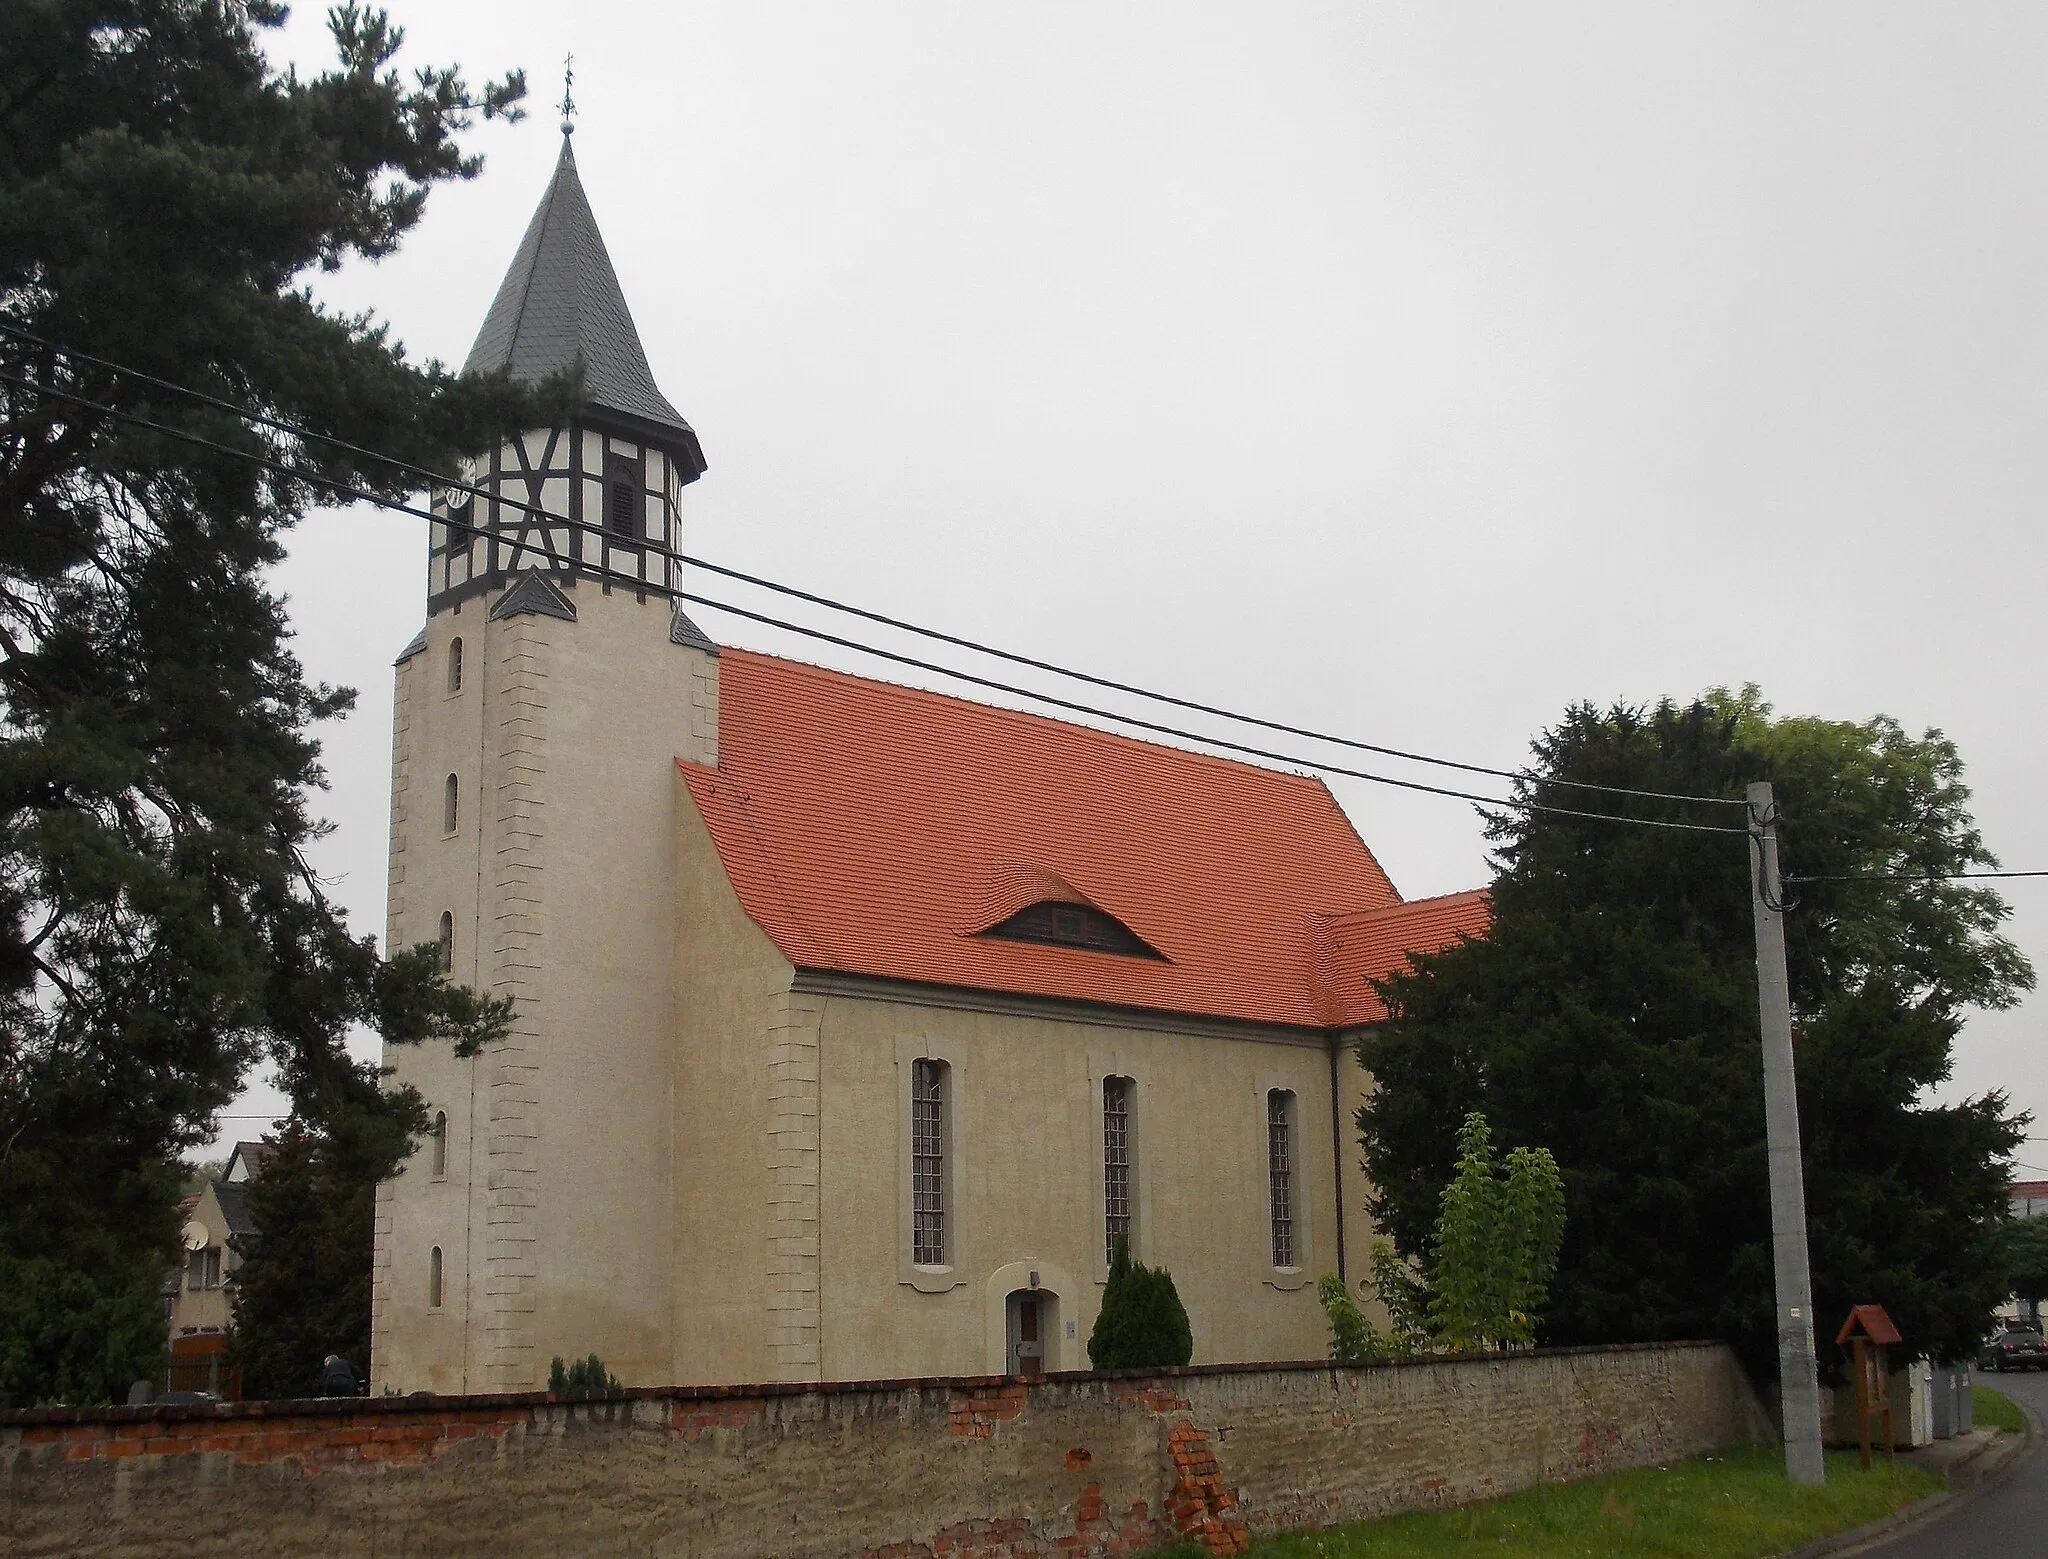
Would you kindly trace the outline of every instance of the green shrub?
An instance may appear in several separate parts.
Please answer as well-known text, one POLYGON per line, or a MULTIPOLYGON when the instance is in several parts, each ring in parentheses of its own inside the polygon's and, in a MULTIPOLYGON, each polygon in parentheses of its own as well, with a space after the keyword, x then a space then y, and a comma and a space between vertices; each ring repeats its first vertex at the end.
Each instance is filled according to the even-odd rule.
POLYGON ((1343 1281, 1334 1274, 1325 1274, 1317 1284, 1317 1296, 1332 1329, 1331 1357, 1334 1362, 1346 1365, 1358 1365, 1389 1356, 1388 1342, 1361 1308, 1343 1281))
POLYGON ((1564 1192, 1557 1165, 1548 1150, 1517 1148, 1501 1165, 1495 1161, 1486 1117, 1476 1112, 1468 1114, 1459 1134, 1460 1155, 1455 1175, 1441 1195, 1430 1274, 1429 1316, 1438 1344, 1451 1352, 1531 1345, 1550 1281, 1555 1274, 1565 1218, 1564 1192))
POLYGON ((47 1404, 92 1405, 122 1402, 133 1380, 161 1378, 168 1354, 161 1297, 163 1260, 146 1258, 122 1264, 122 1253, 112 1251, 94 1270, 59 1259, 0 1253, 0 1392, 17 1407, 47 1404))
POLYGON ((1428 1351, 1435 1343, 1428 1326, 1429 1289, 1426 1283, 1409 1265, 1399 1259, 1390 1240, 1380 1236, 1371 1242, 1367 1279, 1361 1284, 1361 1292, 1378 1298, 1388 1315, 1390 1329, 1382 1333, 1340 1278, 1327 1274, 1318 1281, 1317 1295, 1332 1328, 1331 1358, 1339 1364, 1356 1365, 1428 1351))
POLYGON ((606 1371, 598 1355, 592 1353, 588 1357, 565 1366, 563 1359, 558 1355, 552 1359, 548 1390, 557 1397, 571 1397, 615 1394, 622 1390, 620 1382, 606 1371))
POLYGON ((1187 1314, 1168 1270, 1148 1267, 1131 1259, 1127 1242, 1119 1240, 1113 1255, 1101 1310, 1087 1344, 1092 1366, 1098 1369, 1150 1368, 1187 1365, 1192 1355, 1192 1336, 1187 1314))

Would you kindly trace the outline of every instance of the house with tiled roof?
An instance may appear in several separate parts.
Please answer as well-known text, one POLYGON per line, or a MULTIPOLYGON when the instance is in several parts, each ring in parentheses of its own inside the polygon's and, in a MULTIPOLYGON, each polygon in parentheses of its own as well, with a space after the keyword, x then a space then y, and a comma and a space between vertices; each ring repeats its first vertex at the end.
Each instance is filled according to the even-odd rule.
POLYGON ((182 1264, 166 1275, 163 1292, 170 1354, 170 1389, 224 1392, 228 1379, 225 1363, 233 1322, 232 1286, 235 1272, 257 1230, 249 1205, 249 1182, 259 1174, 274 1150, 267 1142, 236 1142, 219 1178, 209 1180, 181 1203, 182 1264))
POLYGON ((586 398, 576 419, 511 440, 473 466, 474 493, 437 494, 428 558, 427 623, 396 665, 388 942, 435 944, 451 977, 516 1002, 513 1033, 480 1057, 394 1046, 385 1060, 429 1102, 432 1138, 380 1192, 372 1322, 375 1389, 470 1391, 537 1387, 552 1357, 596 1353, 628 1384, 885 1378, 1080 1368, 1116 1241, 1175 1273, 1202 1361, 1318 1358, 1328 1346, 1315 1280, 1359 1275, 1372 1228, 1352 1117, 1370 1087, 1353 1054, 1359 1031, 1386 1017, 1373 981, 1487 925, 1483 894, 1406 901, 1320 780, 715 643, 681 610, 684 490, 707 470, 699 439, 656 385, 565 139, 559 164, 479 335, 469 366, 531 380, 580 363, 586 398))

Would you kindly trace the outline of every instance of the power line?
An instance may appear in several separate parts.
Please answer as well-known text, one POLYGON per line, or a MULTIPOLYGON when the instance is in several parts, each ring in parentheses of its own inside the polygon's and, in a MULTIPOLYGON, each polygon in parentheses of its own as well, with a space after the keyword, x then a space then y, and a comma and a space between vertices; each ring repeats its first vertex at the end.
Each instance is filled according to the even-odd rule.
MULTIPOLYGON (((1504 779, 1642 799, 1728 806, 1744 805, 1739 798, 1664 792, 1561 778, 1544 778, 1519 771, 1463 762, 1315 730, 1161 692, 942 631, 642 540, 634 544, 669 560, 883 626, 1082 683, 1262 729, 1401 760, 1504 779)), ((447 490, 509 507, 531 519, 588 533, 605 534, 602 526, 554 514, 541 507, 315 431, 255 409, 59 344, 0 320, 0 332, 189 398, 302 440, 311 440, 421 478, 447 490)), ((31 382, 28 387, 54 394, 67 393, 31 382)), ((124 415, 113 408, 101 408, 111 415, 124 415)), ((80 396, 80 404, 97 405, 80 396)))
MULTIPOLYGON (((1139 729, 1286 765, 1422 793, 1543 814, 1690 832, 1743 835, 1742 828, 1593 812, 1507 798, 1493 797, 1318 761, 1192 731, 986 677, 745 608, 711 597, 666 586, 625 572, 578 559, 577 566, 621 586, 658 593, 897 664, 938 674, 976 686, 1139 729)), ((351 498, 440 523, 518 551, 564 561, 546 548, 410 505, 327 476, 100 403, 75 392, 44 386, 1 371, 0 380, 75 402, 137 426, 267 468, 351 498)))
POLYGON ((1027 697, 1066 710, 1114 720, 1147 731, 1202 742, 1234 753, 1312 769, 1325 773, 1493 806, 1504 806, 1550 815, 1618 822, 1675 830, 1734 835, 1746 834, 1744 828, 1589 812, 1509 799, 1500 799, 1298 757, 1206 735, 1026 689, 783 620, 685 591, 675 592, 681 599, 907 666, 939 673, 986 689, 1027 697))

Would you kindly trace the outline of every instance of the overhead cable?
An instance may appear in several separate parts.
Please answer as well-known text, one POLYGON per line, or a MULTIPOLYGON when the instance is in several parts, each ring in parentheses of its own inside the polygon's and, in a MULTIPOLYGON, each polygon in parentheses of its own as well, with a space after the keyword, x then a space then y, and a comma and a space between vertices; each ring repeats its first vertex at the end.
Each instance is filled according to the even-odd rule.
MULTIPOLYGON (((1647 800, 1729 806, 1745 806, 1741 798, 1666 792, 1554 777, 1454 760, 1320 731, 1158 691, 956 635, 640 539, 635 545, 684 565, 886 627, 1063 678, 1244 725, 1400 760, 1514 781, 1647 800)), ((73 358, 189 398, 296 438, 313 441, 413 475, 453 493, 460 493, 509 508, 537 522, 607 535, 602 526, 552 513, 539 505, 465 482, 204 392, 51 341, 0 321, 0 333, 38 344, 73 358)))
MULTIPOLYGON (((1745 834, 1746 828, 1585 811, 1518 799, 1493 797, 1404 779, 1248 745, 1106 709, 978 675, 658 583, 579 558, 574 565, 615 585, 671 596, 761 624, 987 689, 1140 729, 1286 765, 1397 788, 1534 813, 1698 833, 1745 834)), ((520 552, 545 557, 551 564, 566 561, 547 548, 446 515, 441 515, 252 450, 246 450, 97 401, 78 393, 0 371, 0 381, 69 401, 130 424, 272 470, 334 493, 442 524, 520 552)))

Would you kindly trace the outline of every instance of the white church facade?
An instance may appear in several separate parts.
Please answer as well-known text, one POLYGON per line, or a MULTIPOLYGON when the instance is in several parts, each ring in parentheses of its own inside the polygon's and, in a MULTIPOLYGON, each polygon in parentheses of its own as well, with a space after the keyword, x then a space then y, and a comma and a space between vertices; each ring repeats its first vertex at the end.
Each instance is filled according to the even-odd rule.
POLYGON ((1313 1285, 1326 1271, 1359 1278, 1371 1227, 1351 1116, 1369 1088, 1351 1053, 1359 1029, 1385 1016, 1369 981, 1487 922, 1482 894, 1405 903, 1320 781, 714 644, 679 608, 684 492, 707 468, 695 434, 657 387, 565 143, 559 165, 478 338, 469 365, 535 380, 581 361, 588 401, 575 421, 509 442, 474 468, 490 499, 436 503, 424 630, 397 662, 388 945, 438 941, 453 977, 517 1003, 511 1037, 471 1060, 436 1047, 392 1048, 386 1061, 425 1097, 437 1131, 379 1193, 372 1320, 372 1390, 467 1392, 539 1388, 553 1356, 596 1354, 628 1385, 894 1378, 1083 1368, 1114 1239, 1174 1271, 1201 1361, 1317 1358, 1328 1344, 1313 1285))

